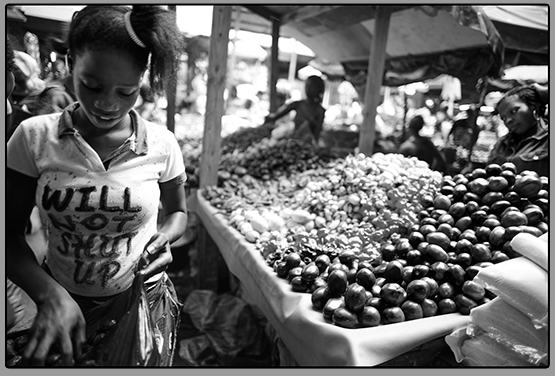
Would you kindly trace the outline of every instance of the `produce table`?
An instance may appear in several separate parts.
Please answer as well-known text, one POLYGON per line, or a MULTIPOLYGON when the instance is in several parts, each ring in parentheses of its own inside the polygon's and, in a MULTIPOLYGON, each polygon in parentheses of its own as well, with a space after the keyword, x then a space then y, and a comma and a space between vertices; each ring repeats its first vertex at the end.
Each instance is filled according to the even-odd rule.
POLYGON ((376 366, 408 352, 416 347, 449 334, 454 330, 466 325, 469 321, 469 317, 456 313, 370 328, 346 329, 325 322, 322 313, 312 309, 311 294, 293 292, 288 282, 279 278, 271 268, 267 266, 262 256, 252 243, 248 242, 237 230, 227 224, 226 218, 202 196, 202 190, 198 190, 192 208, 199 216, 205 228, 218 247, 231 273, 238 278, 249 297, 264 314, 292 355, 300 366, 376 366))

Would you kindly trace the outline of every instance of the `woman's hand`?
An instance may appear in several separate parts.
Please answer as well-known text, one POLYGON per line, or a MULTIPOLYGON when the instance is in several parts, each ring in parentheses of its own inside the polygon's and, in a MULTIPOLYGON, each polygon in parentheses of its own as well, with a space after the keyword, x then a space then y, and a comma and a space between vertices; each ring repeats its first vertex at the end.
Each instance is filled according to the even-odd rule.
POLYGON ((149 240, 139 263, 138 273, 144 276, 145 280, 156 274, 166 270, 173 260, 173 258, 168 237, 163 232, 158 232, 149 240))
POLYGON ((53 293, 49 294, 48 299, 37 305, 37 315, 30 331, 30 336, 23 354, 24 359, 32 365, 44 365, 49 352, 53 345, 57 344, 58 350, 62 357, 62 364, 68 366, 74 365, 74 358, 81 356, 81 349, 86 339, 85 325, 85 320, 80 308, 67 291, 60 289, 53 293))

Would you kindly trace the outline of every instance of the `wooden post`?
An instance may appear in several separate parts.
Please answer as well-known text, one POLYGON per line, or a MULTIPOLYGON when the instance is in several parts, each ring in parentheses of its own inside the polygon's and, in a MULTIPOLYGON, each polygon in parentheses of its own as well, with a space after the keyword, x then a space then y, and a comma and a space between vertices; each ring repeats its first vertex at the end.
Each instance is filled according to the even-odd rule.
MULTIPOLYGON (((217 184, 221 142, 221 122, 224 111, 224 92, 226 85, 226 78, 228 66, 228 48, 232 6, 214 6, 212 26, 210 40, 207 88, 207 97, 206 110, 200 166, 199 188, 217 184)), ((225 263, 217 247, 204 227, 200 225, 198 242, 199 252, 198 256, 199 268, 198 280, 199 288, 220 291, 220 281, 228 281, 228 276, 221 278, 225 263)))
MULTIPOLYGON (((166 117, 167 117, 166 121, 167 127, 170 131, 175 132, 175 124, 176 102, 176 87, 177 75, 176 79, 170 81, 169 85, 166 89, 167 104, 166 113, 166 117)), ((176 5, 169 5, 167 8, 175 14, 176 12, 176 5)))
POLYGON ((220 156, 221 138, 221 121, 224 114, 224 98, 223 96, 226 85, 229 34, 232 6, 214 6, 212 26, 210 41, 207 86, 207 97, 205 121, 200 165, 199 184, 201 188, 208 186, 217 184, 217 176, 220 156))
POLYGON ((270 91, 269 95, 270 99, 270 104, 269 111, 272 113, 277 110, 277 92, 278 70, 278 60, 279 44, 280 24, 280 20, 272 17, 272 41, 271 52, 270 75, 270 80, 269 87, 270 91))
POLYGON ((296 50, 297 44, 296 39, 293 43, 294 48, 292 52, 291 53, 289 65, 288 76, 288 80, 291 86, 292 85, 293 85, 295 79, 297 63, 297 55, 296 50))
MULTIPOLYGON (((232 48, 231 55, 229 57, 228 72, 234 72, 236 67, 237 59, 236 47, 236 43, 239 39, 238 38, 238 32, 240 31, 241 21, 241 11, 239 7, 232 6, 232 14, 235 13, 236 15, 235 21, 232 26, 234 30, 234 35, 232 41, 232 48)), ((226 86, 228 90, 228 97, 225 103, 227 108, 227 103, 231 100, 233 85, 236 83, 232 73, 231 73, 227 80, 226 86)))
POLYGON ((387 9, 389 6, 377 6, 373 37, 371 45, 368 69, 365 90, 365 102, 363 114, 364 118, 360 131, 359 142, 359 152, 366 154, 368 156, 372 155, 375 138, 375 119, 380 95, 380 91, 383 80, 383 74, 385 62, 385 55, 391 11, 387 9))

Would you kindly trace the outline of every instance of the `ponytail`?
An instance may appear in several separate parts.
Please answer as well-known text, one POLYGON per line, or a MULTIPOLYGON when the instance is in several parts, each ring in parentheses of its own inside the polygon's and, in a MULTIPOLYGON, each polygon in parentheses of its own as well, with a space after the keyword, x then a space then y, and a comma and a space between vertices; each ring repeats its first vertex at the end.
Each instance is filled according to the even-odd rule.
POLYGON ((178 29, 174 12, 162 8, 158 6, 146 5, 134 5, 130 15, 130 22, 137 37, 144 43, 146 47, 151 52, 149 67, 149 83, 152 90, 156 93, 161 92, 171 80, 175 79, 175 75, 178 67, 180 55, 184 50, 184 39, 178 29))

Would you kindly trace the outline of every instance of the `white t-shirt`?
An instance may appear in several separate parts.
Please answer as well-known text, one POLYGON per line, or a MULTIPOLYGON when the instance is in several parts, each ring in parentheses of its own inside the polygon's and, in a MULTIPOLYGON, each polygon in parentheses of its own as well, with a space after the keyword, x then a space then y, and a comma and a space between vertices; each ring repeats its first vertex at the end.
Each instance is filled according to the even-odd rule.
POLYGON ((157 232, 157 217, 160 199, 160 184, 178 177, 184 180, 185 172, 183 157, 175 136, 163 126, 148 122, 138 116, 135 110, 131 112, 135 132, 125 143, 108 157, 109 165, 107 169, 98 155, 73 126, 71 114, 80 104, 75 103, 61 113, 33 117, 22 122, 9 141, 7 147, 7 167, 37 179, 36 203, 48 235, 48 247, 45 261, 56 280, 70 292, 85 296, 110 296, 126 290, 131 285, 136 266, 147 242, 157 232))

